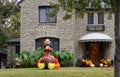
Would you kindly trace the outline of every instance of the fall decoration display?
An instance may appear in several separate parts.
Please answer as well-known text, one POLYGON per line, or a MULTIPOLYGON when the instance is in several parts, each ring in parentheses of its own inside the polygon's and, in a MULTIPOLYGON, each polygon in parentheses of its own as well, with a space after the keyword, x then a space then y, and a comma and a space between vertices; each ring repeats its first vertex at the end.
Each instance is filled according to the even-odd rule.
POLYGON ((46 39, 44 43, 44 53, 43 57, 42 57, 39 59, 38 60, 36 63, 36 67, 40 69, 49 69, 60 68, 60 65, 58 59, 51 55, 50 54, 51 50, 52 52, 52 48, 50 44, 50 40, 48 39, 46 39))
POLYGON ((83 59, 82 61, 84 65, 84 66, 93 67, 95 66, 91 60, 87 59, 83 59))
POLYGON ((110 61, 111 63, 110 59, 101 59, 100 62, 101 65, 102 63, 104 67, 106 67, 110 66, 110 61))

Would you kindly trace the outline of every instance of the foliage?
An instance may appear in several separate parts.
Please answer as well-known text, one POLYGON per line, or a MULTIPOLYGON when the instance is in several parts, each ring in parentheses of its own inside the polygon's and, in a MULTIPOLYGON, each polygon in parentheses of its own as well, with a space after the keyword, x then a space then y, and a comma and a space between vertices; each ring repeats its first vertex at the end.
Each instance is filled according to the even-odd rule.
POLYGON ((53 3, 50 4, 55 7, 56 10, 52 13, 56 14, 59 10, 60 9, 62 9, 65 13, 65 14, 63 18, 63 19, 67 19, 71 18, 72 15, 75 14, 79 17, 83 17, 84 13, 86 10, 86 9, 90 8, 91 9, 97 10, 101 13, 102 13, 106 10, 104 9, 108 9, 109 7, 110 11, 109 9, 110 14, 113 12, 114 8, 114 0, 58 0, 58 3, 57 4, 53 3))
POLYGON ((31 65, 31 56, 30 52, 24 51, 21 53, 21 63, 22 67, 30 67, 31 65))
POLYGON ((16 0, 12 0, 12 2, 11 2, 8 0, 0 0, 0 36, 1 34, 0 39, 0 50, 3 49, 5 50, 6 48, 5 44, 6 42, 5 43, 6 40, 15 38, 20 37, 20 33, 19 29, 20 25, 20 20, 19 22, 20 18, 19 16, 20 9, 17 5, 16 0))
MULTIPOLYGON (((39 58, 43 57, 44 51, 43 49, 39 48, 35 51, 36 52, 31 53, 27 51, 24 51, 20 54, 20 61, 22 67, 34 67, 39 58)), ((69 66, 73 65, 73 61, 77 61, 77 57, 73 54, 68 51, 64 50, 61 51, 51 52, 51 56, 52 55, 59 59, 60 65, 63 66, 69 66)), ((12 60, 16 60, 16 58, 19 58, 19 56, 17 54, 13 54, 15 55, 12 55, 12 60)))
POLYGON ((4 30, 3 32, 2 28, 0 28, 0 50, 4 51, 4 48, 6 48, 6 44, 5 43, 7 39, 7 35, 6 37, 4 30))
MULTIPOLYGON (((39 58, 43 56, 44 52, 41 48, 39 48, 33 53, 31 53, 27 51, 24 51, 20 54, 20 62, 22 67, 34 67, 36 62, 37 62, 39 58)), ((17 58, 19 58, 18 56, 15 55, 17 54, 13 55, 14 59, 17 58)))
POLYGON ((77 57, 72 53, 70 53, 70 51, 63 50, 61 51, 52 52, 51 55, 56 56, 54 57, 58 58, 59 61, 61 66, 69 66, 73 65, 74 62, 72 61, 77 61, 77 57))
POLYGON ((38 48, 33 54, 35 57, 36 62, 39 58, 43 57, 44 51, 42 48, 38 48))
POLYGON ((18 59, 19 57, 19 55, 18 54, 14 54, 11 56, 11 60, 15 61, 17 57, 18 59))

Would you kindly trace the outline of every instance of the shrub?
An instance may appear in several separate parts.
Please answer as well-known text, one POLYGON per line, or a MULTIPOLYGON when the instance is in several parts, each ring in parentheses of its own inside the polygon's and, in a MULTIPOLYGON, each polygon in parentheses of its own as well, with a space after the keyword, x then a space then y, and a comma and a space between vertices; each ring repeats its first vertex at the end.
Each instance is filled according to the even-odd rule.
POLYGON ((35 52, 31 53, 27 51, 23 51, 20 55, 16 54, 13 54, 11 57, 12 61, 12 65, 14 65, 16 61, 16 59, 20 59, 20 61, 21 67, 25 67, 23 68, 28 67, 34 67, 35 65, 35 64, 39 58, 43 56, 44 52, 44 50, 40 48, 38 48, 35 52))
POLYGON ((74 61, 77 61, 77 57, 72 53, 66 50, 64 50, 60 51, 52 52, 51 55, 56 56, 54 57, 58 58, 59 61, 61 66, 73 66, 74 64, 73 65, 74 61))
POLYGON ((21 54, 21 63, 22 67, 31 67, 35 66, 35 64, 38 60, 39 58, 43 56, 44 52, 43 49, 39 48, 33 53, 31 53, 27 51, 23 51, 21 54))
MULTIPOLYGON (((36 62, 37 62, 39 58, 43 57, 44 53, 44 50, 40 48, 38 48, 35 52, 31 53, 27 51, 23 51, 20 55, 20 62, 21 66, 25 68, 26 67, 34 67, 36 62)), ((61 66, 73 66, 73 64, 74 62, 72 61, 77 61, 77 57, 72 53, 68 51, 64 50, 60 51, 55 51, 57 52, 52 51, 51 54, 52 55, 57 58, 58 58, 59 62, 61 66)), ((16 53, 14 56, 13 54, 13 59, 16 60, 14 59, 19 58, 19 55, 18 57, 16 53)))

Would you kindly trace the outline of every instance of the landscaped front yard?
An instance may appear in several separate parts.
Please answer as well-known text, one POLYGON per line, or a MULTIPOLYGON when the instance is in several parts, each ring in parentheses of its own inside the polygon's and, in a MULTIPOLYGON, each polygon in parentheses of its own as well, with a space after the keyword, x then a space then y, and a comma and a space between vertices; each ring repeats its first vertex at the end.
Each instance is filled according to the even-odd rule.
POLYGON ((80 67, 63 67, 59 69, 47 70, 39 70, 36 68, 26 68, 12 69, 0 69, 0 77, 114 77, 114 68, 95 68, 97 67, 90 68, 82 67, 84 68, 80 67))

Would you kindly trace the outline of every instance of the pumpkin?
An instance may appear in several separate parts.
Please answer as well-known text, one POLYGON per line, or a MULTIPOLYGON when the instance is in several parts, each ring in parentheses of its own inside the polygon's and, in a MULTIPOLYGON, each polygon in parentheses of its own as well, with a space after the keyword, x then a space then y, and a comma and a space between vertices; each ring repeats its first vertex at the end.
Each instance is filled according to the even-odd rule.
POLYGON ((100 62, 103 63, 104 61, 104 59, 101 59, 100 62))
POLYGON ((107 60, 106 62, 104 62, 105 65, 109 65, 108 64, 107 60))
POLYGON ((89 63, 88 64, 89 66, 93 64, 91 60, 87 62, 89 63))
POLYGON ((55 64, 54 68, 57 68, 55 69, 60 68, 60 64, 58 63, 56 64, 55 64))
POLYGON ((89 63, 88 61, 85 61, 85 64, 86 66, 90 64, 89 63))

